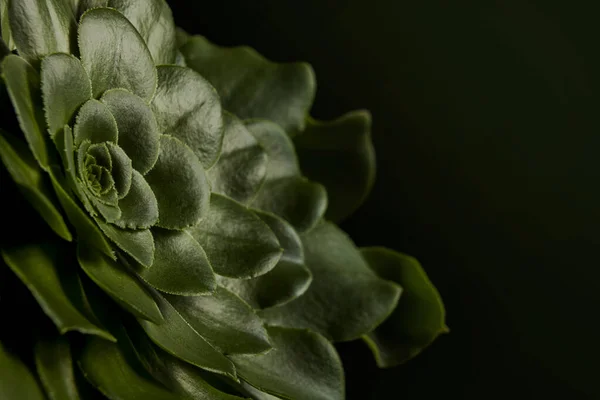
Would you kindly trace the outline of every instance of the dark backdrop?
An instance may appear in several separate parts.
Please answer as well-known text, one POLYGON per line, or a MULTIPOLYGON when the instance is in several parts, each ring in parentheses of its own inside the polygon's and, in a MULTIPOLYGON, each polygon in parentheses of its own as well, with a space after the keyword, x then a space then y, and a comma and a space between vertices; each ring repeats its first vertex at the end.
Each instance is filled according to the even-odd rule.
POLYGON ((419 398, 502 399, 508 397, 585 399, 600 398, 598 329, 599 283, 598 241, 600 158, 600 119, 598 90, 600 86, 600 26, 594 0, 562 2, 515 0, 492 1, 388 0, 171 1, 177 23, 190 32, 203 34, 221 45, 249 44, 276 61, 308 60, 315 68, 319 85, 313 115, 328 119, 354 108, 370 108, 374 117, 373 137, 378 157, 378 179, 373 194, 363 208, 344 225, 359 245, 381 244, 418 256, 446 300, 450 333, 415 360, 402 367, 380 372, 361 343, 339 346, 348 367, 349 399, 419 398))

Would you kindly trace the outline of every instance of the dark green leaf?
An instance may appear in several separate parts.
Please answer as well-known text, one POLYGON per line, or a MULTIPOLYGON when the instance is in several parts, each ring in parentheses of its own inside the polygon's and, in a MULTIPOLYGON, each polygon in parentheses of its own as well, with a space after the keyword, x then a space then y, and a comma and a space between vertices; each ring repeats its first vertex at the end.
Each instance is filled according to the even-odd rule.
POLYGON ((8 400, 16 399, 39 400, 46 400, 41 388, 34 376, 24 363, 16 356, 10 353, 1 341, 0 343, 0 376, 3 376, 0 380, 0 398, 8 400))
MULTIPOLYGON (((117 191, 119 199, 123 199, 128 195, 132 185, 133 173, 132 161, 123 150, 117 145, 111 142, 106 142, 105 144, 110 154, 111 164, 111 174, 115 182, 115 188, 117 191)), ((123 209, 123 202, 119 202, 119 206, 123 209)), ((141 190, 138 186, 137 190, 141 190)))
POLYGON ((18 118, 21 129, 35 158, 43 169, 47 170, 50 163, 50 159, 48 141, 45 131, 45 119, 44 121, 40 83, 40 79, 34 68, 21 57, 14 55, 9 55, 3 60, 2 67, 3 78, 5 82, 11 100, 18 118))
POLYGON ((223 107, 243 119, 262 118, 274 121, 291 135, 304 130, 305 119, 314 98, 316 85, 313 69, 306 63, 277 64, 269 61, 250 48, 246 47, 227 48, 216 46, 203 37, 196 36, 189 39, 180 49, 186 60, 187 65, 205 77, 217 90, 222 99, 223 107))
POLYGON ((24 57, 30 62, 37 65, 44 56, 58 52, 72 54, 73 50, 71 45, 76 31, 76 21, 72 13, 72 9, 69 3, 64 0, 10 0, 9 5, 9 16, 12 35, 20 55, 24 57))
POLYGON ((361 253, 369 265, 380 277, 394 282, 402 286, 403 292, 397 307, 389 318, 375 330, 364 337, 373 352, 379 367, 383 368, 396 366, 405 362, 417 355, 428 346, 441 334, 449 332, 445 322, 445 309, 439 294, 429 279, 418 261, 412 257, 388 249, 375 247, 361 249, 361 253))
POLYGON ((327 190, 329 203, 325 217, 339 223, 353 213, 364 201, 372 188, 375 177, 375 155, 370 135, 371 127, 371 115, 366 111, 356 111, 330 122, 321 122, 308 118, 306 131, 294 138, 297 153, 300 160, 302 172, 310 178, 323 184, 327 190))
POLYGON ((92 219, 79 206, 70 195, 66 183, 59 172, 55 170, 51 170, 50 175, 52 184, 56 194, 70 222, 75 228, 77 232, 78 240, 98 249, 111 258, 115 258, 114 252, 104 236, 92 219))
POLYGON ((143 318, 156 323, 161 323, 163 319, 159 309, 150 293, 144 287, 141 282, 127 271, 124 266, 117 263, 93 249, 82 246, 78 246, 78 256, 79 264, 86 274, 109 295, 126 309, 138 317, 143 318))
POLYGON ((164 324, 158 325, 142 320, 139 321, 142 327, 154 343, 171 354, 191 364, 209 371, 224 375, 232 378, 237 379, 234 365, 224 356, 203 339, 173 307, 170 303, 157 295, 158 303, 165 320, 164 324))
POLYGON ((247 128, 265 150, 268 156, 269 162, 264 182, 252 204, 256 208, 275 213, 285 219, 301 232, 309 230, 316 224, 323 215, 327 207, 327 194, 323 186, 301 177, 299 168, 293 145, 291 141, 280 127, 270 121, 251 121, 246 123, 247 128))
POLYGON ((35 364, 43 386, 50 400, 78 400, 80 398, 76 384, 69 342, 64 336, 57 336, 50 338, 39 340, 35 346, 35 364))
POLYGON ((172 231, 156 228, 153 231, 156 250, 154 262, 150 268, 145 268, 138 271, 141 277, 157 289, 167 293, 191 296, 205 295, 214 291, 216 287, 216 280, 211 266, 203 249, 191 235, 184 231, 172 231))
POLYGON ((74 129, 74 143, 76 148, 80 146, 82 142, 87 140, 93 143, 102 143, 106 141, 117 142, 118 138, 118 130, 116 120, 104 104, 96 100, 92 99, 85 103, 78 112, 74 129))
POLYGON ((302 236, 305 253, 306 265, 311 271, 314 277, 313 282, 304 295, 286 305, 263 310, 261 314, 269 324, 301 328, 307 328, 319 333, 334 341, 350 341, 358 338, 374 329, 391 314, 397 304, 402 289, 397 285, 381 279, 370 269, 348 236, 333 224, 322 221, 317 227, 302 236))
POLYGON ((185 320, 207 341, 218 350, 225 354, 251 354, 264 353, 272 348, 267 332, 261 320, 252 308, 235 294, 222 287, 217 287, 216 292, 210 296, 167 296, 166 298, 185 320))
POLYGON ((304 255, 301 240, 292 227, 282 219, 272 214, 256 211, 254 212, 268 225, 278 238, 280 244, 284 251, 277 265, 268 273, 253 279, 244 280, 224 278, 219 279, 220 284, 230 289, 255 308, 266 308, 284 304, 302 295, 308 288, 312 280, 312 275, 304 263, 304 255))
POLYGON ((334 347, 323 337, 311 331, 276 327, 268 327, 268 332, 273 341, 274 349, 264 355, 240 355, 230 356, 238 369, 239 376, 245 381, 259 389, 286 399, 303 400, 344 400, 344 372, 338 355, 334 347))
POLYGON ((116 120, 119 132, 118 144, 132 160, 133 168, 144 175, 151 169, 157 161, 159 149, 159 137, 160 135, 156 121, 151 109, 141 98, 123 89, 114 89, 107 92, 103 95, 101 100, 108 108, 116 120))
POLYGON ((45 313, 55 323, 61 334, 71 331, 76 331, 86 334, 96 335, 111 340, 115 340, 110 334, 91 323, 73 304, 68 294, 64 289, 58 271, 66 266, 60 265, 62 261, 58 254, 58 248, 47 245, 27 244, 29 245, 15 246, 10 248, 2 249, 2 255, 5 262, 11 269, 28 288, 36 299, 45 313))
POLYGON ((102 232, 122 250, 144 266, 149 267, 152 265, 154 258, 154 242, 152 233, 149 229, 141 230, 132 230, 122 229, 114 225, 105 223, 96 218, 96 221, 102 232))
POLYGON ((156 65, 167 64, 174 64, 176 55, 176 41, 175 28, 171 11, 165 0, 110 0, 108 3, 109 6, 121 12, 136 28, 144 40, 154 59, 156 65))
POLYGON ((159 219, 158 226, 169 229, 181 229, 191 226, 196 225, 208 210, 210 198, 210 189, 205 172, 200 162, 191 149, 182 142, 174 137, 163 134, 160 139, 160 146, 159 157, 154 168, 145 176, 157 199, 159 210, 159 219))
POLYGON ((88 381, 108 398, 112 400, 169 400, 182 399, 181 397, 170 392, 159 384, 137 373, 129 364, 119 347, 115 344, 96 339, 89 339, 84 348, 79 361, 81 369, 88 381))
POLYGON ((282 397, 277 397, 267 393, 259 390, 245 382, 244 383, 243 380, 241 385, 244 391, 245 392, 252 396, 252 399, 257 400, 280 400, 281 398, 282 397))
POLYGON ((209 211, 200 224, 190 228, 190 232, 203 247, 216 273, 225 276, 244 279, 252 278, 264 274, 273 268, 280 258, 282 251, 276 237, 265 223, 246 207, 226 197, 212 193, 209 211))
POLYGON ((56 53, 48 56, 43 59, 41 67, 41 74, 42 90, 46 119, 51 136, 53 136, 66 125, 70 125, 76 111, 87 101, 92 98, 91 83, 80 61, 72 55, 61 53, 56 53))
POLYGON ((152 106, 162 133, 171 135, 179 139, 190 147, 200 160, 205 168, 209 168, 216 162, 223 140, 223 125, 220 100, 214 88, 201 76, 190 69, 177 66, 159 66, 158 71, 158 89, 152 102, 152 106))
POLYGON ((223 144, 219 160, 208 172, 208 176, 211 182, 212 191, 229 197, 241 203, 247 203, 256 195, 266 175, 269 161, 265 151, 255 138, 250 134, 241 121, 231 114, 225 113, 224 118, 225 126, 223 144))
POLYGON ((119 227, 133 229, 147 229, 153 226, 158 220, 159 216, 157 200, 152 190, 142 175, 133 169, 133 177, 130 191, 126 197, 119 201, 119 207, 122 212, 121 217, 116 223, 119 227))
POLYGON ((157 85, 157 75, 153 59, 141 36, 135 28, 122 14, 115 10, 106 8, 97 8, 85 12, 80 21, 78 37, 82 63, 91 78, 94 97, 98 97, 107 90, 115 88, 122 88, 128 90, 149 102, 155 93, 157 85))
POLYGON ((46 222, 59 236, 68 241, 72 241, 72 236, 59 210, 58 206, 54 204, 52 192, 45 183, 43 174, 36 162, 31 155, 30 151, 26 148, 25 144, 20 142, 0 129, 0 158, 13 179, 26 198, 35 209, 46 222))

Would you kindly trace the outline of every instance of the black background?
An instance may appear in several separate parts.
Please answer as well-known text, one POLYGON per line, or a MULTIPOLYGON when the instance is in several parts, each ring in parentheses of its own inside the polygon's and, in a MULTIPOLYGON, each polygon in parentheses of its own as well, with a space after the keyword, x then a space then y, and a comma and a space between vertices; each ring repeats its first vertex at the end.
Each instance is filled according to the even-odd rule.
POLYGON ((598 92, 600 81, 600 26, 595 1, 563 2, 512 0, 447 1, 415 0, 170 1, 177 23, 190 32, 204 35, 220 45, 249 44, 274 61, 309 61, 317 72, 318 90, 313 116, 330 119, 352 109, 368 108, 374 115, 373 138, 378 156, 378 180, 368 203, 343 226, 360 245, 380 244, 418 256, 445 299, 451 333, 406 366, 384 371, 377 370, 366 348, 360 343, 339 346, 347 366, 348 399, 440 398, 476 399, 533 398, 600 399, 598 321, 600 264, 596 255, 599 241, 600 115, 598 92))

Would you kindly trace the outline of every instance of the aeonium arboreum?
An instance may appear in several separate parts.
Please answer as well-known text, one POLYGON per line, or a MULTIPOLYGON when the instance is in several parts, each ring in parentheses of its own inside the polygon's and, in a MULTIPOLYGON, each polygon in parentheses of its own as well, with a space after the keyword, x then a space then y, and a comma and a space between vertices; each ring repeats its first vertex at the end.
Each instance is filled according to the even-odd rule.
POLYGON ((0 311, 9 324, 0 333, 0 398, 7 399, 274 399, 344 399, 344 372, 333 343, 363 338, 373 351, 379 367, 391 367, 412 358, 445 330, 443 308, 437 292, 415 259, 384 248, 358 248, 335 224, 352 213, 366 198, 374 178, 374 159, 370 136, 370 115, 364 111, 352 112, 330 123, 307 118, 315 92, 314 72, 306 63, 275 64, 246 47, 224 48, 176 29, 164 0, 0 0, 1 57, 0 192, 4 207, 18 222, 4 224, 0 233, 0 311))

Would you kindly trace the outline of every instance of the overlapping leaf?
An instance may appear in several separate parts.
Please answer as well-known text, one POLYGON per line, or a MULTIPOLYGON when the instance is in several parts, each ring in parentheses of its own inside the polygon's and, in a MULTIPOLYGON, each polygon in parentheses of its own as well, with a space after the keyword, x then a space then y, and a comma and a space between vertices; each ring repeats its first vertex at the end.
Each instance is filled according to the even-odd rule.
POLYGON ((0 340, 0 375, 3 377, 0 380, 0 398, 7 399, 18 399, 45 400, 44 394, 38 382, 34 376, 24 363, 15 355, 10 352, 0 340))
POLYGON ((64 337, 58 336, 40 339, 35 346, 35 362, 37 371, 43 386, 50 400, 80 400, 79 392, 76 386, 73 361, 70 346, 68 340, 64 337))

